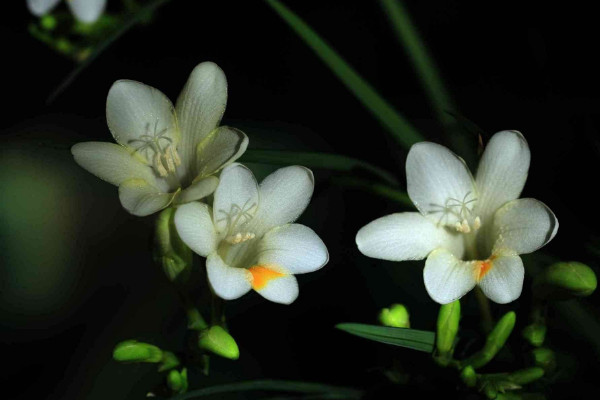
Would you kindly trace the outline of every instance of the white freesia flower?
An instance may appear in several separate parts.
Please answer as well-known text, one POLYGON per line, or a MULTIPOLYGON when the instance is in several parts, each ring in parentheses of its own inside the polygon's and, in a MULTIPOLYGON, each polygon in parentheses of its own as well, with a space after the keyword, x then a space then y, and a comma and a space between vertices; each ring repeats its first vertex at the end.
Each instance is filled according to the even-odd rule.
POLYGON ((488 298, 498 303, 508 303, 518 298, 522 290, 525 269, 519 255, 533 252, 548 243, 556 234, 559 225, 556 217, 546 205, 534 199, 518 199, 526 180, 530 161, 530 153, 526 139, 517 131, 502 131, 492 137, 483 153, 475 180, 462 159, 443 146, 427 142, 415 144, 409 152, 406 163, 408 194, 419 211, 393 214, 378 219, 364 226, 355 237, 360 251, 367 256, 394 261, 427 259, 424 270, 424 283, 429 294, 437 303, 446 304, 458 299, 478 285, 488 298))
POLYGON ((227 82, 223 72, 215 63, 205 62, 198 65, 192 72, 174 107, 169 99, 157 89, 135 81, 119 80, 113 84, 108 94, 106 110, 108 126, 118 144, 102 142, 85 142, 73 146, 72 152, 77 163, 100 178, 119 187, 119 194, 122 205, 132 214, 140 216, 149 215, 172 204, 179 204, 201 199, 211 194, 217 188, 218 180, 214 174, 241 156, 247 147, 248 139, 244 133, 234 128, 218 125, 224 112, 227 99, 227 82))
MULTIPOLYGON (((101 16, 104 11, 106 4, 106 0, 66 0, 67 3, 73 15, 78 21, 86 23, 93 23, 101 16)), ((31 13, 36 16, 40 17, 52 11, 61 0, 27 0, 27 5, 31 13)))
POLYGON ((229 166, 222 171, 219 185, 214 194, 213 209, 199 201, 179 206, 175 215, 175 225, 182 240, 196 253, 207 258, 206 265, 209 282, 217 295, 225 299, 235 299, 253 289, 267 299, 277 303, 290 304, 298 297, 298 285, 294 274, 312 272, 324 266, 328 260, 328 253, 324 244, 314 231, 303 225, 291 223, 304 211, 313 193, 314 184, 312 172, 308 168, 293 166, 279 169, 270 175, 258 186, 252 172, 244 166, 236 163, 229 166))

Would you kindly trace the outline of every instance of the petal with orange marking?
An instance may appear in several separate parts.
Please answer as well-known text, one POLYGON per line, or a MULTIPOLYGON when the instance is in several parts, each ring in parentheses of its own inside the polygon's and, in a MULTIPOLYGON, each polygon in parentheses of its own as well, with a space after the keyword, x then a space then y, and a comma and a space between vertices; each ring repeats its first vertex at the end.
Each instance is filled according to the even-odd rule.
POLYGON ((497 255, 487 273, 481 277, 479 284, 485 295, 491 300, 500 304, 505 304, 515 300, 520 296, 522 289, 524 277, 524 269, 522 261, 519 256, 511 254, 505 255, 497 255))
POLYGON ((292 303, 298 296, 299 290, 296 278, 292 275, 284 273, 275 269, 276 267, 257 265, 250 268, 249 270, 252 275, 252 288, 265 298, 276 303, 287 304, 292 303))

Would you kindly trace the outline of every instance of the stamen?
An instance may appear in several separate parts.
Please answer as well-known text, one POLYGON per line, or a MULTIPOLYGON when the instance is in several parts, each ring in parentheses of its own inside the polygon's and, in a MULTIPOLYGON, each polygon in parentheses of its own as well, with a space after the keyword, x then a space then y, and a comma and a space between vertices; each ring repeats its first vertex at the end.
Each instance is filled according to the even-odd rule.
POLYGON ((473 228, 475 231, 479 229, 481 226, 481 221, 479 216, 477 216, 474 221, 473 224, 473 228))
POLYGON ((129 144, 138 143, 135 151, 139 153, 143 153, 147 159, 152 159, 152 164, 158 174, 162 177, 166 177, 169 173, 174 174, 177 166, 181 165, 181 160, 173 143, 173 139, 167 136, 170 129, 166 128, 159 130, 158 126, 159 120, 157 119, 152 128, 150 123, 146 123, 146 133, 134 139, 128 141, 129 144))
POLYGON ((237 244, 242 243, 255 238, 255 234, 250 232, 239 232, 234 235, 227 236, 225 239, 228 243, 233 244, 237 244))

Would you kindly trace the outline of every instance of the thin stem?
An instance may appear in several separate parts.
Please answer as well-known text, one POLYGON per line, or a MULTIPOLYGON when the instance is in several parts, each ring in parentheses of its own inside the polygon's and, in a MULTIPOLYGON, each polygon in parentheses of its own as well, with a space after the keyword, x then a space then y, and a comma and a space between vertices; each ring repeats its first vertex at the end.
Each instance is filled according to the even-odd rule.
POLYGON ((481 289, 477 286, 475 290, 476 297, 479 305, 481 316, 482 314, 482 325, 485 332, 489 332, 492 328, 494 324, 489 301, 481 289))

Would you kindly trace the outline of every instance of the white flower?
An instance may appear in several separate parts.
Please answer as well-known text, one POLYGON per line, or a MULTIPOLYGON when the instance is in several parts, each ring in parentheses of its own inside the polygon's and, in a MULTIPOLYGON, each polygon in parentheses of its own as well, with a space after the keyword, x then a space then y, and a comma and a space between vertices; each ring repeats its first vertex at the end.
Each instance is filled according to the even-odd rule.
POLYGON ((119 194, 122 205, 132 214, 140 216, 149 215, 172 204, 179 204, 201 199, 211 194, 217 188, 218 180, 213 174, 241 156, 247 147, 248 139, 244 133, 236 129, 218 125, 224 112, 227 99, 227 83, 223 71, 214 63, 206 62, 198 65, 192 72, 174 107, 169 99, 157 89, 135 81, 119 80, 113 84, 108 94, 106 110, 108 126, 118 144, 101 142, 85 142, 73 146, 72 152, 77 163, 100 178, 119 187, 119 194))
POLYGON ((414 212, 397 213, 380 218, 364 226, 355 237, 360 251, 367 256, 394 261, 427 259, 423 274, 426 288, 432 299, 441 304, 449 303, 461 297, 478 285, 489 299, 502 304, 518 299, 522 290, 524 274, 523 264, 519 254, 531 253, 548 243, 556 234, 559 225, 556 217, 546 205, 534 199, 518 199, 526 180, 530 161, 530 153, 526 139, 517 131, 502 131, 492 136, 482 156, 475 181, 462 159, 443 146, 426 142, 415 144, 409 152, 406 163, 408 194, 420 213, 414 212))
MULTIPOLYGON (((106 0, 66 0, 67 3, 73 15, 78 21, 86 23, 93 23, 101 16, 104 11, 106 4, 106 0)), ((61 0, 27 0, 27 5, 31 13, 39 17, 48 13, 54 9, 61 0)))
POLYGON ((294 274, 312 272, 324 266, 328 260, 327 249, 316 233, 306 226, 292 223, 304 211, 313 193, 314 184, 312 172, 308 168, 293 166, 279 169, 270 175, 258 186, 252 172, 244 166, 236 163, 225 168, 221 174, 219 185, 214 194, 213 209, 199 201, 179 206, 175 215, 175 225, 182 240, 196 253, 207 258, 206 265, 209 282, 217 295, 225 299, 235 299, 253 289, 267 299, 277 303, 290 304, 298 297, 298 285, 294 274))

